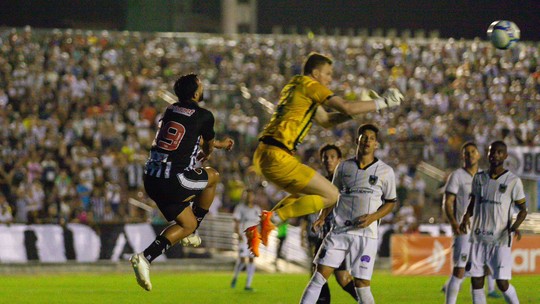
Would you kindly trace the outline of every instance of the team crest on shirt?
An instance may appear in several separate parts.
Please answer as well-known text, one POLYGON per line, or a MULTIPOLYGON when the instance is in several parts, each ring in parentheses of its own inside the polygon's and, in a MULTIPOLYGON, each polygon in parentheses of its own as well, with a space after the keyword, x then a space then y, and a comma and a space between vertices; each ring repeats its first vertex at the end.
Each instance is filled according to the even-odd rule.
POLYGON ((370 175, 369 178, 369 184, 374 185, 376 184, 378 180, 378 176, 374 175, 370 175))
POLYGON ((507 185, 506 184, 503 184, 499 185, 499 192, 504 193, 505 193, 507 189, 507 185))
POLYGON ((461 258, 462 261, 465 262, 467 261, 467 254, 463 253, 462 253, 460 258, 461 258))
POLYGON ((360 261, 362 262, 369 263, 371 259, 369 255, 363 255, 362 257, 361 255, 360 261))

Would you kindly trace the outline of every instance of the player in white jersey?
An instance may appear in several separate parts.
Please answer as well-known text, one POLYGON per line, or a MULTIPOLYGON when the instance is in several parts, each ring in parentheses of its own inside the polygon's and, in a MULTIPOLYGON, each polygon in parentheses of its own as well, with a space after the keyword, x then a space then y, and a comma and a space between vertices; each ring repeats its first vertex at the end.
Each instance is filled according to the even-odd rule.
POLYGON ((521 235, 518 229, 527 215, 523 186, 520 178, 504 168, 504 160, 508 157, 506 144, 501 141, 495 141, 489 146, 488 155, 490 167, 488 172, 478 172, 473 179, 470 203, 460 225, 460 230, 466 234, 471 215, 474 215, 471 231, 471 247, 468 265, 471 278, 473 303, 487 303, 483 289, 485 273, 485 265, 490 269, 507 303, 519 303, 515 288, 508 282, 511 278, 512 259, 511 255, 512 237, 515 233, 519 241, 521 235), (512 210, 515 205, 519 211, 515 220, 512 224, 512 210))
MULTIPOLYGON (((478 171, 478 163, 480 158, 480 154, 475 143, 471 142, 466 142, 461 148, 461 154, 463 162, 463 167, 456 170, 449 176, 445 189, 445 193, 443 202, 446 215, 451 226, 454 235, 453 250, 453 272, 443 290, 445 289, 446 303, 456 303, 457 298, 465 273, 465 268, 468 258, 470 249, 469 234, 464 234, 459 231, 459 220, 461 220, 468 207, 473 177, 478 171)), ((493 277, 489 274, 488 279, 488 296, 497 298, 501 296, 495 292, 495 285, 493 277)))
MULTIPOLYGON (((351 274, 354 279, 355 287, 360 303, 374 303, 374 299, 370 289, 370 283, 377 251, 378 240, 378 221, 393 210, 396 200, 396 186, 393 168, 374 157, 374 153, 378 146, 378 128, 371 124, 364 124, 358 130, 357 153, 356 157, 341 162, 336 169, 332 183, 339 189, 340 193, 339 199, 333 210, 334 217, 332 230, 325 238, 321 247, 314 261, 317 265, 317 269, 303 293, 301 303, 316 303, 322 287, 334 270, 346 259, 350 264, 351 274)), ((314 223, 314 227, 319 227, 324 223, 324 219, 330 210, 328 208, 323 210, 318 220, 314 223)))
POLYGON ((233 215, 235 226, 235 232, 238 236, 239 243, 238 247, 239 251, 239 255, 234 267, 234 275, 231 284, 231 288, 235 288, 239 274, 245 266, 247 275, 246 285, 244 289, 247 291, 251 291, 252 289, 251 285, 255 271, 254 257, 250 252, 248 248, 247 240, 243 231, 249 227, 257 224, 262 210, 259 206, 255 204, 255 195, 252 189, 245 190, 244 196, 245 202, 239 204, 234 208, 233 215))

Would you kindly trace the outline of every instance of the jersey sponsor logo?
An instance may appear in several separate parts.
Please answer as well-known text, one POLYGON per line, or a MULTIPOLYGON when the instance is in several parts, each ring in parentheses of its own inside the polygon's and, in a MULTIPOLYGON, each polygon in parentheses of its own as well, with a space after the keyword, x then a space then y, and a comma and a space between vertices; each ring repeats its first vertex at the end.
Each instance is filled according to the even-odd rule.
POLYGON ((182 107, 176 106, 173 105, 171 108, 173 112, 183 115, 188 116, 192 116, 195 112, 195 110, 194 109, 190 109, 182 107))
POLYGON ((374 193, 374 190, 369 188, 353 188, 343 187, 342 192, 346 194, 357 193, 367 194, 371 194, 374 193))
POLYGON ((494 234, 494 232, 492 231, 482 230, 479 228, 478 228, 473 232, 477 235, 488 236, 493 236, 494 234))
POLYGON ((482 201, 481 199, 480 204, 487 204, 500 205, 503 203, 495 201, 484 198, 482 198, 482 201))

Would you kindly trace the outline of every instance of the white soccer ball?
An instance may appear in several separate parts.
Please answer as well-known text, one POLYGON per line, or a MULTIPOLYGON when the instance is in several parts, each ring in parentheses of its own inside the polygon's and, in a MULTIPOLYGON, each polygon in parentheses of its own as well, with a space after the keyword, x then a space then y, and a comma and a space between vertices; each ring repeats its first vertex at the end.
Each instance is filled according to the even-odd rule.
POLYGON ((520 39, 520 30, 514 22, 506 20, 499 20, 492 22, 487 31, 488 37, 493 45, 494 46, 499 49, 508 49, 513 47, 520 39))

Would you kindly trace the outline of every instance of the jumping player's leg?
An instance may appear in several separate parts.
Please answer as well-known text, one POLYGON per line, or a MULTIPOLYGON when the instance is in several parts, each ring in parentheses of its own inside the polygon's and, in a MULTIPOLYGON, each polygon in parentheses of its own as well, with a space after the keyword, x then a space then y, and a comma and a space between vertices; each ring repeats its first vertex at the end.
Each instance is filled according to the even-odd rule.
POLYGON ((200 225, 200 224, 208 212, 215 197, 216 189, 217 185, 220 180, 220 176, 218 172, 214 169, 210 167, 204 167, 203 169, 207 172, 208 176, 208 183, 206 187, 195 199, 193 205, 193 212, 196 218, 197 222, 197 229, 200 225))
POLYGON ((330 206, 334 205, 337 201, 339 194, 338 189, 329 181, 316 171, 305 187, 302 189, 294 196, 287 197, 283 199, 283 203, 278 203, 281 207, 274 209, 282 221, 293 217, 297 217, 313 213, 330 206))
POLYGON ((192 211, 190 208, 185 208, 175 219, 176 223, 167 227, 142 253, 134 254, 130 259, 138 284, 143 288, 149 292, 152 288, 149 272, 150 264, 153 260, 166 251, 173 245, 193 232, 196 227, 196 221, 192 211))
POLYGON ((192 211, 190 208, 186 208, 179 214, 175 220, 175 223, 165 228, 162 232, 148 248, 143 251, 144 255, 150 263, 156 258, 181 240, 192 233, 196 227, 196 221, 192 211))

